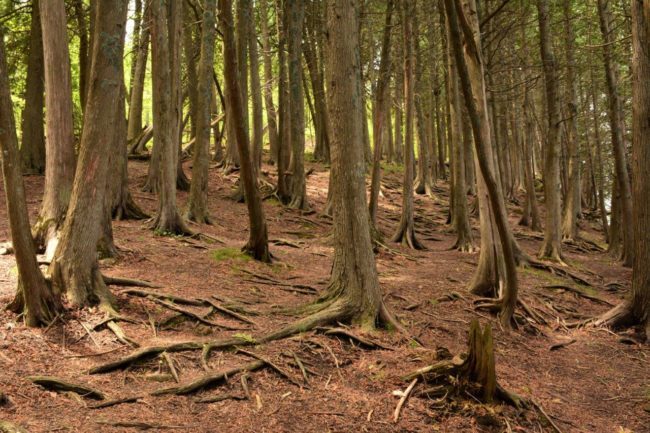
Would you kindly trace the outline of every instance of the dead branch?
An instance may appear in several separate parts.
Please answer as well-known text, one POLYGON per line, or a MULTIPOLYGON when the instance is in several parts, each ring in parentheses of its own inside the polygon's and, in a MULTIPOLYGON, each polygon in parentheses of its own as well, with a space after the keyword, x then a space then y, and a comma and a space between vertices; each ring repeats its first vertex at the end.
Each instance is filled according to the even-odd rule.
POLYGON ((46 389, 58 392, 73 392, 82 396, 98 400, 104 400, 106 396, 102 392, 86 385, 67 381, 65 380, 50 376, 28 376, 26 379, 37 385, 38 385, 46 389))

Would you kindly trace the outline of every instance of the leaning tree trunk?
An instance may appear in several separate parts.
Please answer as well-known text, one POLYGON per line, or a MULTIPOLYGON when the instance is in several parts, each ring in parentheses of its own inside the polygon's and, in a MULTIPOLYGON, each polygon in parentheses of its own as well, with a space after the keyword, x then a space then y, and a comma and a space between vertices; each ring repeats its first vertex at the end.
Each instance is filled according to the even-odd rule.
POLYGON ((161 234, 187 234, 191 233, 178 211, 176 201, 176 188, 179 152, 178 143, 181 118, 180 77, 180 46, 182 35, 182 2, 164 0, 151 2, 152 26, 152 63, 154 122, 154 148, 158 145, 160 154, 157 164, 159 168, 159 184, 158 188, 159 202, 158 212, 152 225, 155 231, 161 234))
POLYGON ((291 200, 288 207, 295 209, 309 210, 309 205, 306 194, 306 183, 304 165, 305 137, 304 104, 302 77, 303 73, 302 62, 302 44, 304 13, 304 0, 299 0, 287 2, 286 12, 288 16, 287 20, 288 24, 287 32, 288 46, 289 105, 290 109, 290 141, 292 150, 291 181, 291 200))
POLYGON ((192 177, 187 214, 187 219, 200 223, 211 224, 207 203, 210 133, 212 93, 212 82, 216 29, 215 24, 216 0, 207 0, 204 5, 202 26, 201 47, 198 75, 198 88, 196 130, 193 159, 192 177))
POLYGON ((650 270, 647 265, 650 260, 650 202, 647 198, 650 194, 650 186, 648 176, 650 172, 650 82, 648 78, 650 74, 650 0, 634 0, 631 7, 632 17, 632 40, 633 54, 632 65, 633 103, 632 128, 633 132, 632 159, 634 241, 634 258, 631 293, 626 301, 603 315, 597 320, 597 324, 605 324, 616 327, 628 326, 638 324, 645 328, 646 340, 650 342, 650 270))
POLYGON ((22 141, 20 150, 24 174, 43 174, 45 170, 45 140, 43 118, 44 120, 44 70, 43 45, 41 23, 38 2, 32 6, 28 57, 25 89, 25 107, 22 113, 22 141))
POLYGON ((0 30, 0 147, 5 196, 10 229, 18 272, 19 281, 15 301, 8 307, 17 313, 23 313, 26 326, 37 326, 50 323, 54 318, 60 306, 47 283, 37 263, 35 250, 29 227, 29 218, 25 193, 21 170, 21 163, 10 91, 9 76, 4 45, 4 34, 0 30))
POLYGON ((223 34, 224 52, 224 76, 228 86, 231 90, 228 94, 228 105, 234 118, 233 124, 235 128, 236 140, 240 158, 240 178, 243 185, 245 199, 248 210, 250 231, 248 243, 243 247, 243 251, 260 261, 271 262, 271 255, 268 248, 268 235, 266 222, 261 199, 257 187, 257 181, 251 160, 249 139, 242 119, 245 114, 240 86, 237 76, 238 71, 234 31, 234 22, 232 12, 232 0, 219 0, 219 18, 223 34))
POLYGON ((624 126, 624 120, 622 114, 622 105, 618 91, 618 74, 612 56, 611 45, 615 42, 611 27, 611 14, 606 0, 598 0, 598 6, 601 30, 603 35, 604 44, 602 44, 609 106, 610 129, 612 137, 613 152, 615 161, 615 171, 620 193, 620 207, 622 212, 623 256, 623 264, 630 267, 633 263, 634 245, 633 233, 634 221, 632 217, 632 196, 625 152, 625 147, 623 134, 624 126))
POLYGON ((424 249, 423 245, 417 240, 415 230, 413 202, 414 144, 415 85, 414 68, 415 59, 413 33, 413 15, 415 11, 415 0, 402 3, 402 17, 404 56, 404 88, 406 112, 405 117, 404 162, 404 172, 402 206, 401 218, 397 231, 391 241, 402 243, 413 249, 424 249))
POLYGON ((123 53, 128 1, 121 0, 114 2, 100 2, 97 7, 91 74, 84 128, 82 134, 78 166, 69 207, 62 233, 50 270, 54 287, 61 293, 65 293, 70 304, 77 307, 99 303, 105 310, 114 311, 114 298, 104 283, 98 266, 97 255, 97 244, 100 237, 105 203, 106 184, 109 170, 109 153, 114 152, 116 145, 114 126, 118 119, 119 98, 123 97, 121 89, 123 81, 123 53))
POLYGON ((446 12, 449 20, 451 41, 461 83, 461 87, 474 134, 477 157, 481 174, 484 180, 503 253, 499 258, 504 261, 505 275, 505 283, 499 300, 491 305, 498 310, 501 324, 505 327, 511 326, 516 305, 518 288, 514 242, 508 225, 507 214, 497 179, 490 167, 491 132, 488 118, 487 103, 479 25, 475 0, 463 0, 463 9, 457 10, 452 0, 445 0, 446 12), (467 36, 465 40, 465 57, 462 49, 459 22, 463 25, 463 32, 467 36), (458 20, 458 12, 463 13, 463 18, 458 20))
POLYGON ((56 246, 56 240, 69 204, 75 172, 75 156, 73 126, 72 94, 65 5, 63 0, 50 0, 39 3, 43 36, 47 35, 43 40, 45 72, 46 142, 46 162, 44 195, 38 219, 32 230, 38 248, 47 248, 46 255, 50 258, 56 246))

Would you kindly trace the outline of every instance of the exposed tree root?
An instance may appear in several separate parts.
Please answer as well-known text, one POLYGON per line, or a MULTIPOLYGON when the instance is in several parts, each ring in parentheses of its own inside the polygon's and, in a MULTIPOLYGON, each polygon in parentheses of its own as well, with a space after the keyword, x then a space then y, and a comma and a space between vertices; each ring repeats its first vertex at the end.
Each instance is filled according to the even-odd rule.
POLYGON ((157 423, 151 423, 135 421, 123 421, 101 420, 96 420, 95 423, 102 425, 108 425, 113 427, 134 428, 141 430, 145 430, 154 429, 158 430, 167 429, 188 429, 193 426, 169 425, 157 423))
POLYGON ((378 349, 393 350, 393 349, 378 342, 355 334, 341 327, 335 328, 318 328, 318 330, 322 331, 324 335, 331 335, 348 338, 351 342, 356 342, 357 344, 370 349, 378 349))
POLYGON ((104 401, 100 403, 93 405, 88 406, 88 408, 93 409, 100 409, 114 406, 127 403, 132 403, 136 402, 145 396, 132 396, 110 400, 104 401))
POLYGON ((557 266, 547 263, 542 262, 535 260, 530 260, 529 265, 533 268, 547 271, 553 274, 568 278, 573 280, 578 283, 590 287, 594 285, 582 277, 581 277, 573 273, 562 267, 557 266))
POLYGON ((160 288, 161 286, 155 284, 147 281, 120 277, 113 277, 102 275, 105 284, 110 285, 114 285, 126 287, 135 287, 156 288, 160 288))
POLYGON ((167 394, 182 395, 190 394, 215 385, 221 382, 227 381, 228 378, 242 372, 248 372, 258 370, 267 364, 261 360, 257 360, 246 364, 216 373, 206 375, 196 380, 177 387, 166 388, 154 391, 151 395, 163 395, 167 394))
POLYGON ((144 220, 149 218, 150 216, 139 207, 135 202, 131 194, 127 190, 126 197, 123 197, 117 205, 113 208, 112 213, 112 218, 118 221, 129 220, 144 220))
POLYGON ((422 250, 427 249, 417 240, 415 233, 415 229, 412 224, 401 223, 399 229, 392 238, 391 241, 396 243, 400 243, 412 249, 418 250, 422 250))
POLYGON ((260 361, 266 362, 264 363, 271 368, 287 380, 298 387, 303 387, 298 381, 293 378, 276 364, 272 362, 267 358, 253 352, 248 351, 241 348, 237 350, 237 353, 241 353, 254 358, 260 361))
POLYGON ((469 353, 458 355, 450 359, 445 359, 433 364, 414 371, 404 376, 403 380, 410 381, 420 377, 423 383, 429 386, 419 394, 431 397, 441 397, 440 401, 454 398, 459 399, 466 399, 466 393, 475 396, 481 395, 480 402, 489 403, 499 400, 516 407, 523 407, 527 403, 516 395, 505 390, 497 383, 492 335, 489 324, 482 332, 477 320, 473 320, 470 326, 469 343, 469 353))
POLYGON ((176 210, 172 212, 167 212, 163 215, 158 214, 153 220, 150 227, 153 229, 156 234, 164 236, 193 236, 194 234, 187 225, 184 219, 180 216, 176 210))
POLYGON ((104 400, 105 396, 103 392, 82 384, 70 382, 55 377, 47 376, 30 376, 26 379, 46 389, 59 392, 61 391, 66 392, 73 392, 82 396, 98 400, 104 400))
POLYGON ((589 300, 603 304, 613 306, 613 304, 606 300, 597 296, 592 295, 583 290, 573 286, 556 284, 557 285, 547 285, 543 286, 544 288, 555 289, 560 289, 569 291, 589 300))
POLYGON ((241 330, 244 328, 234 327, 224 324, 215 322, 208 319, 194 312, 176 305, 155 297, 150 297, 151 300, 157 303, 162 306, 171 310, 182 314, 196 321, 209 326, 217 327, 228 330, 241 330))
POLYGON ((219 402, 227 400, 245 400, 247 397, 243 395, 231 394, 221 394, 213 396, 207 397, 195 400, 196 403, 202 403, 206 404, 219 402))

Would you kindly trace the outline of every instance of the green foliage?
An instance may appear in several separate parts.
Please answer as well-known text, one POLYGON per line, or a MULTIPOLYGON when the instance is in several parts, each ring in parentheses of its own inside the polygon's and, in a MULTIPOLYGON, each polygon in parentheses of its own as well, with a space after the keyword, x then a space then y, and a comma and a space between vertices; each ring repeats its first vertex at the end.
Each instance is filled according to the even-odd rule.
POLYGON ((404 171, 404 166, 401 164, 390 162, 382 162, 381 165, 382 168, 385 172, 390 173, 402 174, 404 171))
POLYGON ((232 336, 245 342, 254 344, 256 341, 254 337, 250 334, 246 333, 237 333, 232 336))

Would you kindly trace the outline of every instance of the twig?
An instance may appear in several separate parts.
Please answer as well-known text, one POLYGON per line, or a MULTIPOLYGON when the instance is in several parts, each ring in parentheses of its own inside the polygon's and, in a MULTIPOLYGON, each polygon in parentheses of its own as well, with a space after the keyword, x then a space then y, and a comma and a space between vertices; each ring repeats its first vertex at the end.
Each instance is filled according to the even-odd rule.
POLYGON ((395 409, 393 419, 394 423, 398 422, 399 418, 402 408, 409 396, 416 384, 418 380, 417 376, 416 378, 412 380, 412 381, 407 388, 403 393, 395 409))
POLYGON ((549 423, 556 432, 557 433, 562 433, 561 429, 558 427, 544 410, 536 401, 531 399, 531 403, 538 409, 541 414, 549 423))

